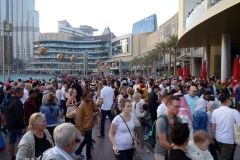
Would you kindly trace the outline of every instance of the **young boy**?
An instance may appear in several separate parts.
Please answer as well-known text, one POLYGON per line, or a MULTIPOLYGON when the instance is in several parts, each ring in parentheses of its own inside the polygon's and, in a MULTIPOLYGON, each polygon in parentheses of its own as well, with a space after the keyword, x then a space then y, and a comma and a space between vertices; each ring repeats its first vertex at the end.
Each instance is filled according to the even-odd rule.
POLYGON ((203 130, 199 130, 195 132, 193 136, 194 141, 189 141, 188 145, 186 149, 186 156, 190 158, 190 159, 197 160, 213 160, 213 158, 209 151, 208 152, 208 148, 211 142, 211 139, 207 132, 203 130))

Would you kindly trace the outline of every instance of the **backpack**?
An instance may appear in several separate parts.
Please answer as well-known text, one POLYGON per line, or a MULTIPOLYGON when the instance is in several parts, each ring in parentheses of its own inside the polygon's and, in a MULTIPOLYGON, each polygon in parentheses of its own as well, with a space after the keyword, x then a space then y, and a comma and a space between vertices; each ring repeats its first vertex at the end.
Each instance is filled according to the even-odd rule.
MULTIPOLYGON (((157 120, 160 118, 163 118, 166 122, 167 126, 166 124, 166 131, 169 127, 169 123, 168 119, 166 115, 160 115, 154 122, 152 126, 152 128, 150 132, 149 131, 149 136, 148 140, 150 144, 151 144, 153 148, 155 148, 156 140, 156 125, 155 125, 157 120)), ((178 122, 177 117, 178 116, 174 116, 174 122, 178 122)))
POLYGON ((6 102, 8 98, 7 99, 8 95, 7 97, 8 94, 5 94, 4 99, 2 101, 2 109, 5 113, 6 106, 6 102))
POLYGON ((3 84, 0 88, 0 101, 2 101, 3 100, 5 95, 3 91, 3 86, 4 88, 3 84))

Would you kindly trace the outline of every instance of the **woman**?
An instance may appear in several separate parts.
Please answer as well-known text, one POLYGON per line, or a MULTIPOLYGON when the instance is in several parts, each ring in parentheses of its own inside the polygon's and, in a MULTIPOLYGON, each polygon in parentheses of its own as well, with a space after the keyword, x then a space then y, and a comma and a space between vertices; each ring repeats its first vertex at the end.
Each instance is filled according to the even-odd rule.
POLYGON ((116 158, 116 160, 133 160, 134 149, 132 148, 136 148, 136 142, 134 134, 134 121, 135 117, 133 113, 131 113, 132 108, 131 101, 127 99, 122 99, 120 103, 121 108, 122 112, 114 118, 111 124, 109 135, 110 140, 113 146, 114 154, 116 158))
POLYGON ((46 129, 48 130, 52 137, 53 137, 53 131, 55 127, 56 127, 58 123, 58 119, 60 111, 60 110, 59 106, 55 104, 54 99, 54 95, 53 93, 49 93, 47 98, 47 102, 46 106, 44 106, 42 107, 42 111, 40 111, 44 114, 45 114, 47 125, 46 124, 46 129))
POLYGON ((189 139, 189 132, 190 134, 189 127, 188 128, 187 124, 183 124, 179 122, 174 122, 171 128, 171 139, 173 143, 172 147, 171 147, 166 151, 165 156, 165 160, 175 160, 179 159, 184 160, 192 160, 185 155, 185 151, 188 145, 189 139))
POLYGON ((62 94, 61 101, 62 99, 61 104, 62 108, 63 107, 65 119, 65 122, 69 122, 70 121, 69 118, 66 117, 67 110, 66 101, 67 103, 69 96, 70 98, 70 91, 69 87, 70 89, 70 84, 65 84, 64 86, 66 87, 62 90, 62 94))
POLYGON ((119 113, 120 115, 121 109, 120 103, 121 101, 127 93, 127 87, 125 86, 121 86, 118 90, 119 94, 116 98, 118 105, 119 111, 118 115, 119 113))
POLYGON ((134 101, 132 103, 132 113, 136 114, 135 115, 135 117, 137 117, 134 121, 135 126, 134 129, 135 133, 138 134, 140 143, 140 147, 141 147, 140 151, 144 153, 149 153, 149 150, 145 149, 144 146, 144 134, 142 129, 142 125, 140 123, 139 119, 143 117, 147 114, 144 110, 143 114, 141 111, 142 109, 142 105, 144 105, 140 103, 141 95, 140 93, 134 93, 133 97, 134 101))
POLYGON ((59 85, 57 90, 56 91, 55 95, 56 94, 57 101, 57 105, 58 105, 60 109, 62 109, 61 102, 62 92, 61 94, 62 85, 59 85))
POLYGON ((25 85, 25 89, 29 91, 32 89, 32 85, 30 83, 26 83, 25 85))
MULTIPOLYGON (((76 109, 80 103, 79 104, 76 99, 77 93, 78 92, 74 89, 73 88, 70 92, 70 96, 67 101, 66 104, 67 108, 67 112, 65 113, 68 113, 76 109)), ((74 118, 73 116, 72 118, 68 118, 71 123, 75 125, 74 118)))
POLYGON ((152 90, 149 95, 149 102, 148 100, 149 111, 151 115, 152 120, 153 124, 157 118, 157 109, 160 103, 159 104, 160 100, 160 89, 158 85, 152 85, 152 89, 151 87, 152 90))
POLYGON ((29 159, 38 157, 45 151, 50 148, 54 146, 53 143, 52 138, 50 134, 46 128, 46 119, 43 113, 35 113, 33 114, 32 114, 29 120, 28 132, 25 134, 24 135, 20 141, 18 147, 18 151, 16 157, 17 160, 22 159, 29 159))
POLYGON ((206 111, 207 113, 207 100, 210 95, 211 97, 211 92, 209 91, 205 91, 202 98, 199 99, 196 103, 196 108, 193 114, 193 125, 194 133, 198 130, 203 130, 207 132, 207 125, 208 117, 206 111))

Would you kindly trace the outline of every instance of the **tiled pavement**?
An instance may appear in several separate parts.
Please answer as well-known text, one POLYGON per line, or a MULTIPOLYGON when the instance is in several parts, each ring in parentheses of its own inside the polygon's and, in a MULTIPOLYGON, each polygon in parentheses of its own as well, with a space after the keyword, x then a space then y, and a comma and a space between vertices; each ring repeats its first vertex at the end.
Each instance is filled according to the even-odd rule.
MULTIPOLYGON (((108 133, 110 125, 110 122, 107 118, 105 126, 106 136, 105 138, 98 138, 97 135, 99 134, 99 130, 97 129, 96 124, 93 130, 93 138, 96 142, 96 144, 94 144, 94 148, 91 153, 93 158, 93 160, 113 160, 115 159, 114 154, 112 148, 112 146, 108 137, 108 133)), ((149 145, 147 141, 146 140, 145 145, 151 152, 147 154, 139 153, 140 158, 135 158, 134 156, 134 160, 152 160, 153 155, 153 151, 151 146, 149 145)), ((6 147, 5 151, 1 152, 0 153, 0 160, 10 160, 10 156, 8 152, 8 150, 6 147)), ((235 156, 234 160, 240 160, 240 147, 237 147, 237 149, 235 152, 235 156)), ((3 132, 2 134, 6 143, 8 142, 8 138, 3 132)), ((81 143, 76 143, 74 148, 73 150, 77 149, 80 144, 81 143)), ((74 160, 77 160, 78 158, 72 156, 74 160)), ((79 138, 80 136, 79 131, 77 134, 79 138)), ((83 153, 85 156, 85 150, 84 148, 83 153)), ((83 138, 82 136, 81 139, 83 138)))

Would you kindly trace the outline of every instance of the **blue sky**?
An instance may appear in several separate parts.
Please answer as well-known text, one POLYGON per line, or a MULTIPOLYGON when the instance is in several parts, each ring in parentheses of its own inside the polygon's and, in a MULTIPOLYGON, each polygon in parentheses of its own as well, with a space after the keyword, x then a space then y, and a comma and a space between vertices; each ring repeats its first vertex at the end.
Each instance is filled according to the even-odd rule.
POLYGON ((105 27, 109 26, 112 32, 117 36, 123 35, 131 32, 132 28, 132 24, 153 14, 157 14, 158 26, 163 23, 176 13, 178 12, 178 0, 35 0, 35 10, 39 12, 40 22, 40 33, 51 32, 58 32, 58 21, 62 20, 66 20, 74 27, 78 27, 81 25, 90 25, 93 27, 98 29, 99 31, 94 33, 94 35, 101 35, 105 27))

